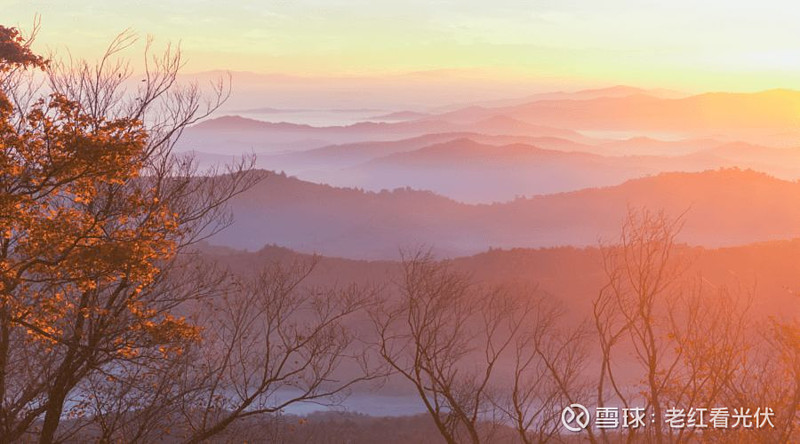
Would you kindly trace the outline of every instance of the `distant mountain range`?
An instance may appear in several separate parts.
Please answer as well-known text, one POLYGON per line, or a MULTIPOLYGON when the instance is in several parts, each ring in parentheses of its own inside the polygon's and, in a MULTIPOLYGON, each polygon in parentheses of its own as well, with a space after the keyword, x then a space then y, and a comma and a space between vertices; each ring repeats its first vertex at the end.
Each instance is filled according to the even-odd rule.
POLYGON ((729 141, 739 139, 757 143, 796 143, 800 121, 800 92, 791 90, 771 90, 757 93, 709 93, 677 98, 666 98, 639 92, 628 95, 581 98, 555 98, 539 99, 516 105, 491 107, 475 106, 435 115, 429 118, 457 123, 476 122, 496 115, 536 124, 583 131, 595 131, 661 134, 688 137, 727 137, 729 141))
POLYGON ((382 116, 386 121, 322 127, 286 122, 266 122, 232 115, 206 121, 187 130, 178 148, 195 152, 203 166, 225 162, 242 153, 257 153, 260 168, 285 172, 314 182, 376 191, 401 187, 423 188, 466 203, 504 202, 518 197, 579 190, 584 188, 617 185, 629 179, 671 171, 697 172, 726 167, 749 168, 791 181, 800 177, 800 93, 788 90, 775 90, 756 93, 710 93, 683 97, 676 93, 619 86, 605 89, 532 95, 515 104, 475 105, 434 114, 404 111, 382 116))
POLYGON ((686 224, 680 240, 693 244, 709 246, 736 245, 759 241, 800 237, 800 207, 791 203, 800 201, 800 183, 780 180, 761 173, 734 169, 696 173, 668 173, 629 181, 617 186, 541 196, 492 205, 467 205, 428 192, 406 189, 377 193, 315 184, 271 173, 254 188, 234 199, 231 206, 235 219, 234 226, 212 238, 212 243, 239 248, 255 248, 267 244, 276 244, 301 251, 356 258, 394 258, 401 248, 427 246, 447 255, 473 254, 494 247, 547 247, 565 245, 583 246, 594 245, 602 238, 608 239, 616 234, 628 207, 646 207, 676 215, 686 212, 686 224))
POLYGON ((663 135, 671 138, 712 138, 729 142, 738 140, 771 146, 796 146, 800 136, 800 92, 788 90, 774 90, 755 93, 710 93, 678 98, 650 95, 646 92, 619 88, 632 94, 601 96, 601 92, 539 95, 524 103, 500 106, 471 106, 437 114, 402 112, 381 116, 379 122, 364 122, 343 126, 314 127, 295 123, 267 122, 236 116, 219 117, 199 124, 187 131, 180 145, 186 149, 218 153, 245 150, 269 152, 317 148, 326 145, 370 141, 388 141, 434 133, 463 132, 498 135, 559 137, 582 143, 591 143, 591 138, 603 133, 612 134, 617 140, 620 132, 635 137, 663 135))
POLYGON ((469 133, 440 133, 396 141, 346 144, 259 158, 259 166, 272 170, 280 170, 314 182, 349 187, 358 187, 376 191, 408 186, 432 191, 462 202, 475 203, 504 202, 518 197, 578 190, 584 188, 617 185, 629 179, 671 171, 697 172, 725 167, 751 168, 788 180, 800 179, 800 149, 773 148, 743 143, 726 143, 710 139, 668 141, 640 138, 589 145, 557 137, 491 136, 469 133), (628 152, 639 152, 644 154, 632 155, 628 152), (654 156, 647 152, 661 152, 654 156))
POLYGON ((543 136, 567 138, 578 141, 585 138, 574 131, 532 124, 504 116, 488 116, 484 119, 466 124, 431 119, 397 122, 363 122, 345 126, 317 127, 301 124, 282 122, 275 123, 245 118, 240 116, 227 116, 210 120, 199 124, 186 131, 179 144, 180 149, 220 154, 238 153, 252 151, 268 153, 316 148, 331 144, 373 141, 389 141, 435 133, 460 132, 473 132, 491 135, 543 136))
POLYGON ((205 121, 187 130, 178 149, 194 151, 202 165, 229 162, 241 153, 258 153, 258 168, 285 172, 300 179, 274 174, 231 203, 236 218, 235 227, 216 236, 214 243, 252 249, 271 242, 301 251, 352 257, 394 258, 399 248, 428 245, 447 255, 471 254, 492 247, 545 247, 565 245, 586 246, 615 233, 628 206, 645 206, 677 215, 688 210, 683 240, 697 245, 720 246, 800 236, 800 209, 790 203, 800 201, 800 124, 800 92, 778 89, 757 93, 712 93, 689 96, 620 86, 606 89, 531 95, 519 100, 484 103, 435 112, 399 111, 374 117, 385 119, 340 126, 316 126, 283 122, 266 122, 233 115, 205 121))

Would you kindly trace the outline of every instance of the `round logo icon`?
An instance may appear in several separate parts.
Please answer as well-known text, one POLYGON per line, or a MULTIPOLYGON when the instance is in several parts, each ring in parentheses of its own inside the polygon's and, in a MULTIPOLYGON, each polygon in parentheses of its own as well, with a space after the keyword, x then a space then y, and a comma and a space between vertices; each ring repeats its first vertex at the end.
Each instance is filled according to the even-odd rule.
POLYGON ((588 410, 584 405, 575 403, 577 404, 572 404, 564 408, 561 415, 561 421, 563 426, 568 430, 572 432, 579 432, 585 429, 589 425, 590 419, 590 414, 588 410))

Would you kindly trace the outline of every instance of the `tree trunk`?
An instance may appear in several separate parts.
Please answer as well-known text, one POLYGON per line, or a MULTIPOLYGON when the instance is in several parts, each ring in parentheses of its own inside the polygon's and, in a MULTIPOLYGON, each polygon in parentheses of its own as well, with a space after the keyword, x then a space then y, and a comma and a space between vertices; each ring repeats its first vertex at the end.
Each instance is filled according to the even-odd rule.
MULTIPOLYGON (((65 381, 58 381, 49 395, 48 404, 40 437, 39 444, 50 444, 54 442, 56 431, 59 425, 67 392, 65 381)), ((59 379, 64 379, 60 374, 59 379)))

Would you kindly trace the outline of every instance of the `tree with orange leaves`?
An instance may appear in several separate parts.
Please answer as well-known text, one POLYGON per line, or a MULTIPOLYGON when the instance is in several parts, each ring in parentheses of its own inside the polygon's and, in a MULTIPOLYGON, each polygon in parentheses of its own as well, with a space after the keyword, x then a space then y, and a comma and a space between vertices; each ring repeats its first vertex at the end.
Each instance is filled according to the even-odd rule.
POLYGON ((25 40, 15 28, 0 27, 0 225, 0 442, 12 442, 36 434, 41 442, 53 442, 71 393, 88 378, 102 373, 114 379, 114 371, 127 361, 141 362, 181 353, 186 344, 197 339, 200 330, 178 314, 176 307, 205 290, 202 283, 187 287, 173 277, 185 271, 180 253, 191 244, 228 224, 223 203, 253 183, 245 161, 221 175, 196 176, 192 162, 172 155, 172 148, 182 129, 215 110, 226 96, 221 85, 207 102, 195 85, 177 86, 176 75, 181 64, 179 51, 148 59, 145 79, 134 92, 123 88, 131 74, 126 64, 113 62, 115 54, 133 44, 133 36, 124 32, 117 38, 97 65, 82 63, 67 65, 41 59, 30 50, 31 37, 25 40), (46 79, 45 94, 25 80, 32 70, 40 70, 46 79))

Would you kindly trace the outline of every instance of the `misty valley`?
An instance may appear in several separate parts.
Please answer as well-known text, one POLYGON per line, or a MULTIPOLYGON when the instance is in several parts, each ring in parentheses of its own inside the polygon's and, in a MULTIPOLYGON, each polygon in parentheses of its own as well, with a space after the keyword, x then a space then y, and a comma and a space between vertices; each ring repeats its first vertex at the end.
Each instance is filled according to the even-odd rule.
POLYGON ((14 11, 37 6, 70 18, 39 26, 0 25, 0 409, 0 443, 522 443, 790 443, 800 439, 800 88, 775 88, 791 71, 782 52, 736 54, 726 40, 719 54, 694 48, 718 41, 652 37, 648 23, 628 30, 637 14, 676 18, 655 5, 630 9, 612 1, 601 10, 588 2, 544 7, 551 12, 533 13, 519 4, 413 3, 402 8, 366 2, 358 14, 336 2, 281 2, 273 5, 155 2, 127 5, 15 5, 14 11), (124 30, 100 48, 95 42, 108 26, 144 18, 169 36, 174 28, 190 34, 186 48, 124 30), (756 58, 771 68, 759 75, 748 63, 756 58), (51 50, 62 39, 76 50, 51 50), (403 40, 386 40, 402 29, 403 40))
MULTIPOLYGON (((609 88, 550 96, 511 107, 473 106, 441 113, 400 113, 392 123, 366 121, 332 128, 273 122, 230 116, 208 120, 188 129, 178 147, 204 167, 216 168, 241 156, 251 159, 258 182, 230 200, 231 227, 210 237, 199 250, 204 259, 246 275, 268 267, 315 263, 304 284, 317 289, 353 284, 376 296, 379 302, 348 322, 390 367, 381 383, 358 386, 333 406, 313 408, 306 427, 281 428, 281 439, 312 440, 319 427, 344 427, 357 443, 370 433, 371 416, 415 418, 433 428, 390 432, 396 441, 506 442, 654 440, 663 433, 674 441, 772 440, 781 426, 733 431, 645 424, 644 430, 591 428, 577 435, 562 426, 562 409, 571 404, 634 406, 659 410, 700 407, 701 413, 719 405, 747 402, 751 412, 777 403, 787 387, 774 391, 786 344, 770 337, 797 317, 797 242, 800 213, 792 203, 800 198, 793 116, 797 93, 790 91, 655 98, 636 88, 609 88), (785 116, 764 124, 758 115, 776 102, 786 103, 785 116), (427 355, 420 344, 436 348, 445 358, 427 355), (750 379, 746 396, 732 387, 750 379), (477 313, 459 306, 474 305, 477 313)), ((306 407, 285 408, 285 415, 308 415, 306 407)))

